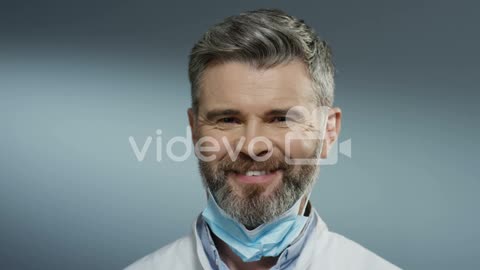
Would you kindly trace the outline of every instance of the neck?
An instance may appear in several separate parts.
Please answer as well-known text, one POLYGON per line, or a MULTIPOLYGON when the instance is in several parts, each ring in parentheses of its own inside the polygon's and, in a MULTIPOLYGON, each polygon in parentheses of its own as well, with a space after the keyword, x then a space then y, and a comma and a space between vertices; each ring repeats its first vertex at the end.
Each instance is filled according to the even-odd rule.
POLYGON ((264 270, 271 269, 275 265, 277 261, 279 256, 275 257, 262 257, 260 260, 251 262, 243 262, 241 258, 232 251, 229 246, 214 234, 212 232, 212 237, 216 247, 223 262, 227 265, 230 270, 264 270))
MULTIPOLYGON (((213 233, 211 233, 214 243, 216 247, 223 262, 227 265, 230 270, 266 270, 270 269, 275 266, 278 260, 279 256, 273 257, 262 257, 260 260, 251 262, 243 262, 241 258, 232 251, 228 245, 219 238, 213 233)), ((307 197, 303 197, 301 206, 298 214, 307 216, 310 214, 311 208, 307 201, 307 197), (302 213, 302 211, 305 207, 305 212, 302 213)))

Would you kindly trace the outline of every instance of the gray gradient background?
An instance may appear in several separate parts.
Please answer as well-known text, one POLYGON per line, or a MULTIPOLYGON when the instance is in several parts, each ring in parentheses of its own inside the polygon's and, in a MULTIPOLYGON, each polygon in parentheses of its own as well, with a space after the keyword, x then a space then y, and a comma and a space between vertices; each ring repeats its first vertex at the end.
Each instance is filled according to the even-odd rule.
POLYGON ((480 5, 461 1, 265 1, 168 1, 77 1, 39 1, 8 3, 2 0, 0 11, 0 269, 120 269, 137 259, 190 231, 193 220, 206 204, 193 154, 186 162, 156 161, 153 145, 143 163, 137 162, 128 142, 129 135, 142 142, 161 128, 164 145, 172 136, 185 135, 189 102, 189 84, 187 78, 187 56, 192 45, 209 26, 227 16, 259 7, 277 7, 306 20, 333 46, 337 69, 336 105, 342 107, 344 115, 341 140, 352 138, 352 159, 341 156, 337 165, 324 167, 311 199, 330 229, 354 240, 405 269, 480 269, 478 243, 480 239, 478 155, 479 120, 478 68, 480 41, 478 12, 480 5))

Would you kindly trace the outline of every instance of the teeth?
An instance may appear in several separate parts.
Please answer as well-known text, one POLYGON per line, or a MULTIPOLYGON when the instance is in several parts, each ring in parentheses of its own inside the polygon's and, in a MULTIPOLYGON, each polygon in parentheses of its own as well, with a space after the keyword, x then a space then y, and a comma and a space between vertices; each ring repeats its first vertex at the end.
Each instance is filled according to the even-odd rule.
POLYGON ((267 174, 267 171, 247 171, 245 175, 248 176, 259 176, 267 174))

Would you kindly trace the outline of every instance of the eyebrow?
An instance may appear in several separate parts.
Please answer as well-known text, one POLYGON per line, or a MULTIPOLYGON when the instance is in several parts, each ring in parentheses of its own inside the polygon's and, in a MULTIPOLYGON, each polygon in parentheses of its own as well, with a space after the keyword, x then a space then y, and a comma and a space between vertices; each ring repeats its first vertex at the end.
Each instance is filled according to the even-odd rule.
POLYGON ((287 115, 288 111, 289 113, 290 108, 287 108, 283 109, 274 109, 269 111, 265 114, 266 116, 283 115, 287 115))
POLYGON ((291 116, 299 118, 303 118, 304 116, 301 112, 295 109, 292 109, 292 107, 288 107, 290 108, 274 109, 270 111, 265 114, 267 116, 287 116, 288 113, 291 116))
POLYGON ((239 112, 241 111, 230 109, 216 109, 214 110, 208 111, 206 114, 206 118, 210 120, 212 120, 217 118, 221 116, 233 116, 242 114, 239 112))
MULTIPOLYGON (((206 114, 206 118, 210 120, 213 120, 220 117, 231 116, 237 116, 242 114, 239 110, 231 109, 213 109, 215 110, 208 111, 206 114)), ((265 113, 264 117, 265 116, 269 117, 270 116, 276 116, 280 115, 284 116, 288 114, 289 113, 296 117, 302 116, 302 114, 296 110, 291 110, 291 106, 287 108, 273 109, 265 113)))

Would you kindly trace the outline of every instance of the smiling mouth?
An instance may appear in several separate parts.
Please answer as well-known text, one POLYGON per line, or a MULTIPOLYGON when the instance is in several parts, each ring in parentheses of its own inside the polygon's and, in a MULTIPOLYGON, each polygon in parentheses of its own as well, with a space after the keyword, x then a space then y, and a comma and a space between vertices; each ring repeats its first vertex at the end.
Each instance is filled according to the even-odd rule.
POLYGON ((270 171, 262 170, 250 170, 242 173, 233 171, 229 173, 236 181, 247 184, 268 183, 273 181, 274 180, 279 178, 282 174, 282 170, 278 169, 274 169, 276 170, 268 170, 270 171))

